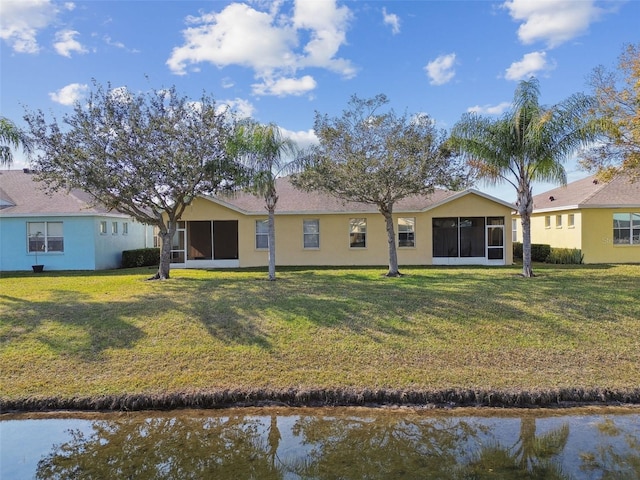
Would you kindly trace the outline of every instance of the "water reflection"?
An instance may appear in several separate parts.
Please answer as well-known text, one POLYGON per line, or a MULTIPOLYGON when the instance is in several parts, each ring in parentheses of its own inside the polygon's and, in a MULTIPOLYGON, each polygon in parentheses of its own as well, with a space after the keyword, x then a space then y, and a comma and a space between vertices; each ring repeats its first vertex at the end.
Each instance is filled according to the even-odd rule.
POLYGON ((1 457, 0 478, 79 479, 210 479, 456 479, 514 478, 521 479, 640 479, 640 412, 619 410, 573 411, 569 416, 547 411, 520 411, 489 417, 486 410, 444 412, 370 409, 235 409, 233 410, 122 414, 56 419, 15 419, 5 416, 1 422, 1 457), (43 443, 39 452, 25 453, 25 445, 33 445, 34 430, 43 443))

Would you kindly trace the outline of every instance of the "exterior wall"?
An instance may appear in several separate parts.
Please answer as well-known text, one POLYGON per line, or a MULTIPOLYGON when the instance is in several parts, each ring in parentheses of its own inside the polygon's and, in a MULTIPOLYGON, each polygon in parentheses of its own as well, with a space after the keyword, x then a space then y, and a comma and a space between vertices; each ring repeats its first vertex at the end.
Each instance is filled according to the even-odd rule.
POLYGON ((35 264, 35 253, 28 253, 27 232, 27 222, 63 222, 64 252, 38 253, 38 264, 43 264, 46 270, 88 270, 116 268, 121 265, 122 250, 145 247, 144 233, 146 229, 143 225, 129 221, 129 235, 121 235, 123 217, 107 217, 103 218, 91 216, 82 217, 78 216, 36 217, 0 217, 0 271, 12 271, 31 270, 31 266, 35 264), (100 220, 107 220, 109 227, 111 221, 119 221, 119 238, 100 239, 99 230, 100 220))
MULTIPOLYGON (((548 244, 557 248, 576 248, 581 249, 584 259, 584 263, 640 263, 640 245, 614 245, 613 240, 613 213, 639 213, 640 209, 628 208, 592 208, 590 209, 543 212, 532 215, 531 227, 532 235, 532 243, 548 244), (563 228, 556 228, 555 215, 563 215, 563 228), (574 214, 574 228, 569 228, 567 218, 570 213, 574 214), (545 228, 545 216, 550 216, 551 224, 549 228, 545 228)), ((518 217, 518 241, 522 241, 522 228, 518 217)))
MULTIPOLYGON (((578 210, 566 210, 562 211, 533 214, 531 218, 531 235, 532 243, 539 244, 547 244, 557 248, 573 248, 582 249, 582 212, 578 210), (574 223, 573 227, 569 226, 569 215, 574 215, 574 223), (561 216, 562 225, 558 227, 556 223, 557 216, 561 216), (550 217, 550 226, 546 228, 545 219, 546 216, 550 217)), ((518 239, 522 242, 522 225, 518 216, 518 239)))
POLYGON ((94 269, 98 270, 119 268, 122 263, 122 251, 149 247, 153 247, 152 228, 126 217, 111 217, 93 217, 92 222, 92 228, 86 231, 83 241, 94 242, 95 247, 93 253, 94 269), (107 222, 107 234, 100 234, 100 224, 103 220, 107 222), (112 222, 117 222, 118 226, 118 230, 116 234, 112 233, 112 222), (123 228, 123 223, 127 222, 128 228, 128 232, 124 235, 123 228))
MULTIPOLYGON (((345 266, 386 265, 388 261, 388 244, 384 218, 379 212, 334 214, 279 214, 276 210, 276 265, 345 266), (367 218, 366 248, 349 248, 349 223, 351 218, 367 218), (303 220, 319 219, 320 247, 316 249, 303 248, 303 220)), ((398 247, 398 260, 400 265, 432 265, 432 218, 454 216, 499 216, 505 218, 505 264, 512 264, 511 208, 473 194, 469 194, 426 212, 394 213, 394 226, 397 236, 398 217, 415 217, 415 247, 398 247)), ((199 197, 186 209, 182 217, 184 221, 209 220, 238 220, 239 267, 265 266, 268 262, 268 250, 255 248, 255 220, 266 220, 268 215, 247 215, 199 197)))
POLYGON ((618 208, 616 209, 587 209, 583 210, 583 223, 585 227, 582 232, 583 240, 584 263, 640 263, 640 245, 615 245, 613 242, 613 213, 640 213, 639 209, 633 209, 618 208))

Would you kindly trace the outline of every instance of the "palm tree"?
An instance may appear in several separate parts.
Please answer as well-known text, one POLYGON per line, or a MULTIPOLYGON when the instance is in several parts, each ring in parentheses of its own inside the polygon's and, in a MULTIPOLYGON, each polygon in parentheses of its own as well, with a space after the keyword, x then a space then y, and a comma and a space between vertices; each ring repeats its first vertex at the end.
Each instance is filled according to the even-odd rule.
POLYGON ((276 180, 279 175, 293 172, 297 164, 296 160, 285 161, 289 158, 295 158, 298 149, 294 141, 284 137, 278 126, 272 123, 264 125, 251 120, 247 120, 239 124, 231 141, 230 150, 233 156, 236 156, 247 169, 248 173, 246 181, 248 190, 255 195, 265 199, 265 207, 268 213, 268 259, 269 263, 268 280, 276 280, 275 263, 275 211, 278 199, 276 187, 276 180))
POLYGON ((31 143, 27 136, 10 120, 5 117, 0 117, 0 165, 10 167, 13 162, 12 148, 17 148, 22 147, 26 154, 31 151, 31 143))
POLYGON ((532 277, 530 220, 533 207, 532 181, 543 181, 566 184, 566 172, 562 163, 571 155, 582 147, 588 146, 598 138, 601 132, 600 124, 593 120, 592 114, 595 103, 594 98, 581 94, 575 94, 562 102, 550 107, 540 106, 539 101, 539 82, 533 77, 527 81, 521 81, 516 89, 512 109, 498 119, 485 118, 474 113, 465 114, 452 130, 451 142, 476 170, 479 177, 491 183, 506 181, 517 190, 516 209, 521 218, 523 233, 523 277, 532 277))

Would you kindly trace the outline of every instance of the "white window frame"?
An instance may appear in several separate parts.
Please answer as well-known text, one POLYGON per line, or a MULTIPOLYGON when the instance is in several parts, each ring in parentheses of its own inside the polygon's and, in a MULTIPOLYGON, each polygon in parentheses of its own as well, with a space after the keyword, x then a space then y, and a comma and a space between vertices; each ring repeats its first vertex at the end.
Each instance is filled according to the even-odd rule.
POLYGON ((573 214, 568 214, 567 227, 570 228, 575 228, 575 215, 573 214))
POLYGON ((517 242, 517 229, 518 219, 512 219, 512 242, 517 242))
POLYGON ((111 231, 112 235, 117 235, 118 233, 118 222, 116 221, 112 221, 111 224, 111 231))
POLYGON ((416 244, 415 232, 416 218, 414 217, 398 217, 397 236, 397 242, 398 248, 415 248, 416 244), (408 240, 406 241, 412 243, 409 245, 401 245, 400 236, 402 234, 406 235, 408 240))
POLYGON ((122 235, 128 235, 128 222, 123 222, 122 227, 122 235))
POLYGON ((555 226, 558 230, 559 229, 563 228, 562 214, 555 216, 555 226))
POLYGON ((546 217, 545 215, 545 228, 548 229, 551 227, 551 218, 548 214, 546 217))
POLYGON ((99 228, 100 234, 102 235, 106 235, 107 233, 107 221, 100 221, 99 228))
POLYGON ((268 219, 261 220, 255 220, 255 250, 268 250, 268 219), (265 246, 259 246, 259 238, 264 239, 265 246), (264 231, 260 230, 260 226, 264 226, 264 231))
POLYGON ((640 213, 630 212, 613 213, 613 224, 612 239, 614 245, 640 245, 640 213), (617 231, 628 232, 628 242, 617 242, 615 232, 617 231), (621 222, 629 222, 628 226, 617 226, 616 221, 621 222))
POLYGON ((36 222, 27 222, 27 253, 64 253, 64 226, 62 221, 50 222, 52 221, 40 221, 36 222), (60 235, 54 235, 51 231, 59 227, 60 231, 60 235), (60 245, 60 248, 53 247, 57 241, 60 245), (41 229, 35 226, 42 224, 41 229), (36 246, 36 248, 32 248, 32 244, 36 246))
POLYGON ((367 219, 362 217, 358 218, 350 218, 349 223, 349 248, 356 249, 361 249, 366 248, 367 244, 367 219), (359 244, 361 242, 354 242, 353 237, 357 235, 362 235, 363 243, 359 244))
POLYGON ((304 219, 303 222, 303 248, 306 249, 316 249, 316 250, 320 248, 320 236, 319 219, 304 219), (316 231, 308 231, 307 226, 314 226, 316 231), (309 241, 314 238, 317 240, 314 242, 309 241))

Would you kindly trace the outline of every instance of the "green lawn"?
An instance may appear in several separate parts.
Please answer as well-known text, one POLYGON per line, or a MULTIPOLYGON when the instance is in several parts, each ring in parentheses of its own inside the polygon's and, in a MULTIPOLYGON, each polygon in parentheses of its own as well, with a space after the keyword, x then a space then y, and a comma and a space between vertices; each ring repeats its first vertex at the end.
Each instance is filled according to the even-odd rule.
POLYGON ((640 265, 562 267, 537 265, 535 279, 520 278, 519 267, 489 268, 404 268, 404 278, 384 278, 385 269, 279 269, 277 282, 266 282, 266 271, 214 271, 174 270, 168 282, 145 282, 153 271, 146 269, 88 272, 3 273, 0 279, 0 400, 5 401, 51 397, 66 399, 115 395, 168 395, 178 392, 206 392, 224 390, 386 389, 404 391, 460 389, 488 391, 545 391, 557 389, 595 389, 634 390, 640 387, 640 265))

